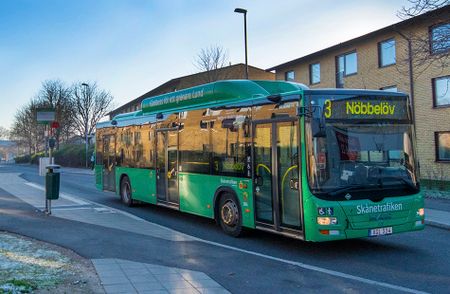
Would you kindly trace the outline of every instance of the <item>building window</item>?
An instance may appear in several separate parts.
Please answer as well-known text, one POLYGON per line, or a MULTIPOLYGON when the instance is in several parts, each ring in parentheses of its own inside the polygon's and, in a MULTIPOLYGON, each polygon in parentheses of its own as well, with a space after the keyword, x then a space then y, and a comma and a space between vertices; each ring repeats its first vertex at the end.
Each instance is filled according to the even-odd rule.
POLYGON ((388 86, 380 88, 380 90, 394 92, 398 92, 397 86, 395 85, 391 86, 388 86))
POLYGON ((436 25, 430 28, 430 49, 432 54, 437 54, 441 53, 446 52, 450 49, 450 38, 448 37, 450 34, 450 23, 445 23, 447 24, 442 24, 436 25))
POLYGON ((443 76, 445 77, 441 77, 432 79, 433 95, 433 103, 434 107, 446 106, 450 106, 450 76, 443 76))
POLYGON ((320 63, 313 63, 315 64, 310 64, 310 84, 316 84, 320 83, 320 63))
POLYGON ((395 39, 390 39, 385 41, 378 43, 379 61, 379 67, 383 67, 395 64, 396 62, 396 50, 395 39))
POLYGON ((342 71, 344 76, 352 75, 357 73, 357 54, 356 52, 352 52, 339 56, 338 59, 338 68, 340 73, 342 71))
POLYGON ((436 161, 446 161, 450 162, 450 131, 448 132, 435 132, 435 136, 436 156, 436 161))
POLYGON ((294 81, 295 79, 295 72, 293 71, 289 71, 285 72, 285 80, 288 81, 294 81))
POLYGON ((343 88, 344 86, 344 79, 342 79, 346 76, 352 75, 357 73, 357 53, 355 52, 350 52, 336 57, 336 70, 337 68, 336 77, 336 87, 339 88, 343 88))

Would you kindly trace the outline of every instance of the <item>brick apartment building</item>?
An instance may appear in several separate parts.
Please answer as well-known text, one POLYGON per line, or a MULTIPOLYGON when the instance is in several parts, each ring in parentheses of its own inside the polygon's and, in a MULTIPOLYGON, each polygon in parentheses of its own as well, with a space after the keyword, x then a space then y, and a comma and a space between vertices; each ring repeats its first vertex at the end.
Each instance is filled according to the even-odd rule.
POLYGON ((312 88, 351 88, 393 90, 408 93, 412 99, 415 115, 417 146, 417 152, 420 162, 422 179, 429 179, 450 181, 450 69, 449 65, 450 37, 450 5, 395 24, 282 64, 272 67, 267 71, 275 71, 276 79, 300 82, 312 88))
MULTIPOLYGON (((245 79, 245 64, 241 63, 224 67, 217 70, 206 72, 202 72, 173 79, 144 94, 137 98, 125 104, 110 112, 110 120, 117 114, 135 111, 140 109, 142 100, 146 98, 171 92, 207 83, 217 80, 236 79, 245 79)), ((249 79, 258 80, 274 80, 276 76, 272 73, 256 67, 249 66, 249 79)))

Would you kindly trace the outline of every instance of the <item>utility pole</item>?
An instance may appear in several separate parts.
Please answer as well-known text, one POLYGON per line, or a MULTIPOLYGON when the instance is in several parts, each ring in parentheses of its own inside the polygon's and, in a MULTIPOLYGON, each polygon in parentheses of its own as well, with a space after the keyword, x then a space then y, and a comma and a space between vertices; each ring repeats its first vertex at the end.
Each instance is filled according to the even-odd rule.
POLYGON ((247 10, 242 8, 236 8, 233 12, 245 14, 244 15, 244 33, 245 51, 245 64, 246 68, 245 77, 247 79, 249 79, 248 65, 248 61, 247 42, 247 22, 246 20, 247 10))
MULTIPOLYGON (((85 120, 85 124, 84 128, 85 132, 85 167, 88 168, 88 115, 85 120)), ((88 91, 89 85, 86 83, 82 83, 81 85, 83 86, 85 90, 84 95, 89 95, 88 91)), ((88 111, 87 109, 86 111, 88 111)))

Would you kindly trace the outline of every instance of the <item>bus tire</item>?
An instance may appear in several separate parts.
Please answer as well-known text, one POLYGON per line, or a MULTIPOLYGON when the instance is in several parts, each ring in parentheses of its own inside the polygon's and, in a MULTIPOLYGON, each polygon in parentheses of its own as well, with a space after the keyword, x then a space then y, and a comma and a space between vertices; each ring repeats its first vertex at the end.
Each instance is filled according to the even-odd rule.
POLYGON ((134 201, 132 198, 132 193, 131 184, 129 178, 126 176, 124 176, 121 181, 120 190, 121 201, 126 205, 130 207, 134 205, 134 201))
POLYGON ((230 193, 225 193, 221 195, 219 200, 218 219, 221 227, 225 233, 231 236, 236 237, 240 236, 242 232, 242 215, 240 211, 239 203, 234 195, 230 193))

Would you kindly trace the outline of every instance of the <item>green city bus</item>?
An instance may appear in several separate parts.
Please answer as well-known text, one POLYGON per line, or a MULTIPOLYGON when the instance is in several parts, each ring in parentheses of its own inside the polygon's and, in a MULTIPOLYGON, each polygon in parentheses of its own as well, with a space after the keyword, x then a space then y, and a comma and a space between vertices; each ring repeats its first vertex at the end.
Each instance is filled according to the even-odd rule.
POLYGON ((338 89, 310 89, 302 84, 280 81, 226 80, 143 99, 140 110, 115 116, 111 121, 102 122, 97 125, 96 140, 96 185, 98 189, 115 191, 125 205, 131 206, 137 202, 144 202, 214 219, 228 235, 239 236, 244 228, 264 230, 308 241, 324 241, 393 234, 424 229, 424 198, 419 189, 418 163, 415 155, 413 123, 409 98, 401 93, 372 90, 338 89))

